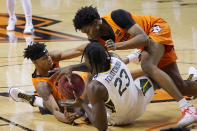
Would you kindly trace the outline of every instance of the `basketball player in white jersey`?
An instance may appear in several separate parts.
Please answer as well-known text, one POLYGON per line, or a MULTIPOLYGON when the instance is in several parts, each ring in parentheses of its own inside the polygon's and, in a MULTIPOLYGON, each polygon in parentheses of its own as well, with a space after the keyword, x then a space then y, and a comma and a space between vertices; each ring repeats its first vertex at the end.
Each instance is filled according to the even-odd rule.
MULTIPOLYGON (((21 0, 21 1, 25 15, 26 24, 25 25, 24 33, 32 34, 34 31, 32 21, 32 10, 31 1, 29 0, 21 0)), ((7 0, 7 6, 8 10, 9 18, 7 29, 9 31, 15 30, 15 26, 17 22, 17 19, 15 15, 15 10, 14 12, 15 8, 16 0, 7 0)))
POLYGON ((84 51, 83 55, 85 59, 85 64, 88 68, 83 70, 89 70, 94 77, 89 83, 86 89, 86 96, 91 104, 92 108, 89 107, 87 103, 83 102, 81 99, 76 97, 75 103, 62 101, 62 106, 80 106, 84 109, 87 114, 90 121, 97 129, 103 131, 107 129, 108 125, 123 125, 131 123, 144 113, 146 105, 150 102, 154 95, 153 85, 149 78, 145 76, 138 78, 134 81, 127 66, 118 58, 114 57, 110 57, 109 53, 105 51, 106 49, 100 43, 93 42, 86 47, 84 51))
MULTIPOLYGON (((134 81, 127 66, 119 59, 111 55, 106 51, 105 47, 100 44, 96 42, 92 42, 88 44, 83 53, 85 60, 83 64, 76 65, 72 65, 59 70, 60 71, 55 74, 59 74, 58 78, 64 74, 68 75, 73 71, 83 71, 90 72, 93 77, 91 81, 87 85, 85 93, 84 98, 87 98, 91 106, 89 106, 88 102, 76 96, 74 102, 66 101, 61 101, 61 106, 72 106, 70 107, 78 106, 82 107, 85 111, 90 121, 98 130, 103 131, 108 129, 108 125, 121 125, 130 124, 144 113, 146 106, 150 102, 154 95, 154 91, 153 84, 149 78, 145 76, 139 77, 134 81)), ((186 126, 196 121, 197 117, 196 115, 187 114, 178 122, 178 126, 186 126)), ((195 109, 196 109, 192 106, 191 107, 195 109)))

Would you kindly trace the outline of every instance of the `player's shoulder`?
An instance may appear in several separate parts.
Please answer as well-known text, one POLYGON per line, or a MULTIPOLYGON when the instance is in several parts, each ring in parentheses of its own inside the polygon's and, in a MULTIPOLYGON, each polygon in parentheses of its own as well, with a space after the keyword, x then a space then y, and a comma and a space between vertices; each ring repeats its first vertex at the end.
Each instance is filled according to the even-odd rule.
POLYGON ((117 17, 121 17, 129 14, 129 12, 123 9, 115 9, 117 10, 113 10, 111 13, 111 16, 112 18, 117 17))
POLYGON ((36 87, 45 87, 50 85, 48 81, 41 80, 37 82, 36 87))
POLYGON ((118 56, 120 55, 115 54, 117 53, 109 52, 110 56, 114 58, 116 58, 120 60, 122 59, 118 56))
POLYGON ((119 13, 124 13, 129 12, 123 9, 115 9, 117 10, 113 10, 112 13, 118 14, 119 13))
POLYGON ((103 90, 104 89, 104 85, 98 81, 96 80, 92 80, 88 85, 87 87, 89 91, 90 90, 92 92, 99 92, 103 90))
POLYGON ((93 80, 88 84, 87 89, 88 93, 93 94, 91 95, 96 96, 105 97, 106 92, 107 94, 107 89, 106 88, 103 84, 96 80, 93 80))

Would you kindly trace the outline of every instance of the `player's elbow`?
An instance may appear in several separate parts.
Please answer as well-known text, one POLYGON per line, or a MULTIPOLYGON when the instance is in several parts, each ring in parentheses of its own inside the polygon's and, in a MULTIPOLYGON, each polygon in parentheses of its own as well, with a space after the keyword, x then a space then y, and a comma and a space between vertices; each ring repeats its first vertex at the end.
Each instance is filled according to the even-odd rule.
POLYGON ((109 127, 105 126, 103 127, 98 127, 96 128, 100 131, 107 131, 107 128, 109 127))
POLYGON ((148 46, 148 45, 150 41, 148 40, 150 40, 148 36, 147 37, 146 33, 141 33, 140 35, 140 39, 143 47, 144 46, 148 46))
POLYGON ((51 89, 52 87, 48 84, 49 83, 44 81, 42 82, 38 82, 36 86, 36 87, 38 94, 42 97, 44 101, 47 101, 49 98, 51 94, 51 89))
POLYGON ((105 131, 109 128, 108 127, 107 123, 102 123, 104 124, 94 124, 96 128, 100 131, 105 131))

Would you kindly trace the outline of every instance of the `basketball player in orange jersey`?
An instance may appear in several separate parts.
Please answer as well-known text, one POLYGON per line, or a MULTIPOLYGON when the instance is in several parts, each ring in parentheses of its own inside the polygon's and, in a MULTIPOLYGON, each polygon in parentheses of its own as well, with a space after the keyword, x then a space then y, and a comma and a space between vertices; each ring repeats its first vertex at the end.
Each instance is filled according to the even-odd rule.
MULTIPOLYGON (((197 92, 197 82, 193 81, 184 81, 180 75, 178 68, 176 63, 177 57, 174 50, 174 45, 171 36, 169 25, 161 18, 153 16, 149 16, 137 15, 133 14, 121 9, 115 10, 101 18, 97 10, 97 9, 91 6, 86 6, 78 10, 73 20, 75 29, 87 34, 89 41, 98 41, 109 48, 113 50, 118 49, 126 49, 141 48, 143 51, 141 55, 141 64, 142 70, 156 82, 159 86, 167 91, 171 96, 175 98, 179 105, 181 109, 183 115, 181 119, 178 123, 178 126, 186 126, 192 123, 197 121, 197 110, 185 99, 177 88, 183 90, 185 94, 195 95, 195 92, 197 92), (190 90, 187 89, 190 88, 190 90)), ((72 49, 79 55, 86 45, 86 43, 78 48, 72 49)))
POLYGON ((71 58, 67 56, 67 53, 72 54, 72 52, 66 51, 54 51, 48 52, 46 48, 45 49, 46 45, 42 43, 31 43, 28 47, 24 49, 24 58, 31 59, 32 63, 35 65, 35 70, 33 74, 32 75, 32 81, 36 91, 38 94, 38 96, 32 95, 28 95, 22 90, 18 88, 12 87, 9 91, 9 93, 12 99, 18 102, 23 102, 27 101, 28 102, 33 106, 40 107, 42 114, 43 108, 47 109, 60 121, 70 124, 74 121, 75 118, 79 117, 79 113, 67 113, 65 109, 64 114, 58 105, 57 101, 61 99, 68 99, 65 95, 63 96, 54 83, 55 77, 52 79, 48 78, 53 74, 49 74, 49 72, 48 71, 59 67, 59 61, 64 60, 69 58, 71 58))

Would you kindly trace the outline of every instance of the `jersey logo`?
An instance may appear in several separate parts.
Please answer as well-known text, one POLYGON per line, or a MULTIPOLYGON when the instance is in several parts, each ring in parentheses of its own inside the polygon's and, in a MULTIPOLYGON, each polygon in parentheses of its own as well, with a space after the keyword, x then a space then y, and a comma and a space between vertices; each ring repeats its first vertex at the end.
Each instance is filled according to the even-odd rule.
POLYGON ((116 111, 115 107, 112 101, 110 100, 109 102, 105 103, 105 106, 109 109, 110 109, 112 113, 115 113, 116 111))
POLYGON ((163 29, 159 26, 157 25, 156 24, 153 28, 152 32, 157 33, 161 31, 163 29))
POLYGON ((144 96, 145 96, 145 94, 148 90, 148 89, 152 87, 152 86, 148 79, 140 79, 140 84, 141 90, 144 96))
POLYGON ((11 32, 6 30, 6 28, 8 21, 8 15, 4 13, 0 13, 0 43, 10 42, 8 41, 11 40, 15 39, 18 41, 27 41, 29 37, 33 38, 34 41, 42 41, 46 42, 53 41, 76 41, 87 40, 86 38, 73 35, 65 33, 55 31, 47 29, 42 28, 42 27, 46 27, 62 22, 57 20, 42 17, 36 16, 32 16, 32 20, 34 27, 34 34, 32 35, 23 34, 23 33, 25 26, 25 16, 21 14, 17 14, 17 23, 14 31, 11 32))
POLYGON ((115 33, 116 34, 119 36, 117 37, 121 37, 122 36, 122 32, 119 31, 121 30, 117 29, 115 33))
POLYGON ((125 33, 121 32, 118 28, 115 32, 115 33, 118 37, 122 37, 120 40, 120 42, 125 41, 129 39, 131 35, 129 33, 125 33))

